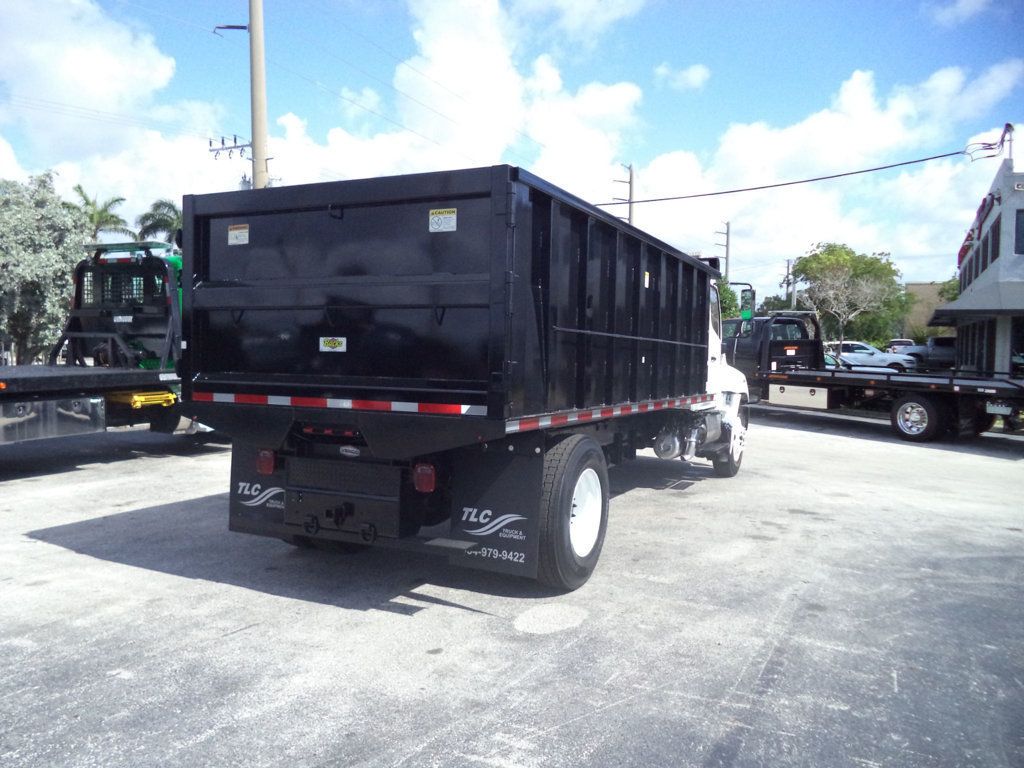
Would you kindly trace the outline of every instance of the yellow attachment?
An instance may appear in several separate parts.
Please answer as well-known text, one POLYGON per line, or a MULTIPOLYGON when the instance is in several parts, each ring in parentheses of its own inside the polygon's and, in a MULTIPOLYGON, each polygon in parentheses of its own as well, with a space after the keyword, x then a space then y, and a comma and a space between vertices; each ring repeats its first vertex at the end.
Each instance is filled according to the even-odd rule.
POLYGON ((138 392, 129 391, 112 393, 107 396, 108 401, 127 405, 134 409, 152 406, 159 406, 168 407, 174 405, 177 401, 176 395, 172 392, 161 390, 162 391, 138 392))

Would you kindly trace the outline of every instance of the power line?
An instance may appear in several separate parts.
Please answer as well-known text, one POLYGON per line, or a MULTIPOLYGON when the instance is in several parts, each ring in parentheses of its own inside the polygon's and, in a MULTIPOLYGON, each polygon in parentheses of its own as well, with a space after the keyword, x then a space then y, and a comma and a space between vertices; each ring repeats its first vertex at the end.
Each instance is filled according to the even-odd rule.
MULTIPOLYGON (((12 95, 8 97, 7 105, 18 109, 48 112, 57 115, 144 129, 160 126, 164 128, 176 125, 175 121, 160 121, 128 114, 99 110, 94 108, 46 99, 12 95)), ((193 131, 174 129, 164 131, 171 136, 193 137, 208 140, 210 135, 193 131)))
MULTIPOLYGON (((945 158, 971 154, 967 149, 933 156, 865 169, 828 175, 805 179, 711 192, 643 199, 632 201, 637 204, 681 200, 717 196, 770 189, 816 182, 881 171, 899 167, 922 163, 945 158)), ((621 200, 595 204, 602 206, 622 205, 621 200)))

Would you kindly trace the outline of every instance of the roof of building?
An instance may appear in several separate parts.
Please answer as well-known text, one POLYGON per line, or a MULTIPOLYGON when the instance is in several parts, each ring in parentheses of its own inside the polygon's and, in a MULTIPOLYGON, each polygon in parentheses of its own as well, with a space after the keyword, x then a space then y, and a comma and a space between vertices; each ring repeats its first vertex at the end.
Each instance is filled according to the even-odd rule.
POLYGON ((1024 315, 1024 282, 1015 280, 995 282, 982 286, 962 295, 955 301, 937 307, 929 322, 931 326, 955 325, 958 320, 978 319, 1002 315, 1024 315))

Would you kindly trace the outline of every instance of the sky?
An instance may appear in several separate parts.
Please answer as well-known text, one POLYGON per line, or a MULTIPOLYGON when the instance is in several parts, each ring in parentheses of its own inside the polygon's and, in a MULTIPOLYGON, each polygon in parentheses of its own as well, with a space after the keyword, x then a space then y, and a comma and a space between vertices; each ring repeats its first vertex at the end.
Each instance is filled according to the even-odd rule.
MULTIPOLYGON (((1024 124, 1024 0, 777 0, 721 0, 264 0, 270 175, 276 186, 508 163, 520 166, 597 205, 628 196, 626 165, 634 167, 634 199, 693 195, 868 169, 954 152, 998 138, 1005 123, 1024 124)), ((252 176, 249 158, 209 152, 210 140, 246 143, 250 136, 248 33, 213 28, 248 23, 248 0, 0 0, 0 178, 19 180, 52 169, 59 192, 70 200, 76 183, 98 198, 125 197, 118 212, 131 222, 156 199, 236 189, 243 175, 252 176)), ((779 293, 787 264, 822 242, 842 242, 861 253, 889 253, 905 281, 943 281, 954 274, 957 250, 1002 160, 973 153, 846 178, 760 191, 634 205, 634 224, 688 253, 723 256, 728 221, 731 280, 753 283, 761 296, 779 293)))

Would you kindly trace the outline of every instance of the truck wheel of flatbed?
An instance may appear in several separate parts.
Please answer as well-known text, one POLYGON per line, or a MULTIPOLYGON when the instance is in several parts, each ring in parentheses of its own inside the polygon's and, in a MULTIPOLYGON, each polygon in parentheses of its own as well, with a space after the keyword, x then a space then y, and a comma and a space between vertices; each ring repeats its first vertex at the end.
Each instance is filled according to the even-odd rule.
POLYGON ((891 426, 900 437, 909 441, 922 442, 933 440, 945 430, 947 423, 945 410, 937 400, 926 395, 916 394, 908 394, 900 398, 893 404, 890 415, 891 426))
POLYGON ((539 514, 539 545, 538 580, 547 586, 561 590, 573 590, 583 585, 591 575, 599 558, 607 525, 609 498, 609 487, 607 467, 602 449, 591 437, 574 435, 553 446, 545 455, 542 493, 539 514))
POLYGON ((745 447, 746 431, 749 421, 749 411, 745 397, 741 403, 739 413, 743 431, 734 435, 731 426, 723 424, 723 433, 726 437, 726 443, 728 447, 716 456, 712 457, 712 462, 715 475, 719 477, 733 477, 737 475, 740 468, 745 447))

